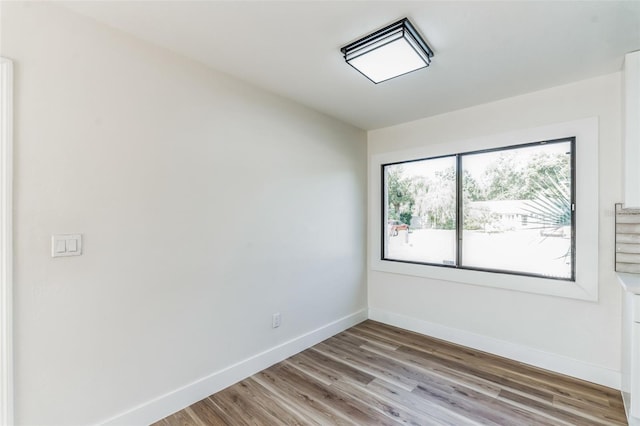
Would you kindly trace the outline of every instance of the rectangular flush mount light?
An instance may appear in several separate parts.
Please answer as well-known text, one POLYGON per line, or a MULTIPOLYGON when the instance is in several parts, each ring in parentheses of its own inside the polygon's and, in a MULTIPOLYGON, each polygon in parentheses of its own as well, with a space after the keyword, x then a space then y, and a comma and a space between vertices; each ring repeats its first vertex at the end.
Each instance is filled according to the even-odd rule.
POLYGON ((386 27, 372 33, 340 49, 344 55, 345 61, 376 84, 389 79, 429 66, 433 52, 411 24, 408 19, 404 18, 386 27))

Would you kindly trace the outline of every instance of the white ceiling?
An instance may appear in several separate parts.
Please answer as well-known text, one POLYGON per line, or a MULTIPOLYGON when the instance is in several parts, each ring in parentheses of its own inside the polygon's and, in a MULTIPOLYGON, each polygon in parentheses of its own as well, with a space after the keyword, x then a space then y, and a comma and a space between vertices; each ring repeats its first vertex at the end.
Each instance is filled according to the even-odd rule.
POLYGON ((214 68, 364 129, 374 129, 604 74, 620 70, 624 53, 640 49, 640 1, 563 2, 409 1, 174 1, 106 1, 64 2, 66 7, 155 44, 162 46, 214 68), (408 16, 435 52, 431 67, 375 85, 344 62, 339 48, 369 32, 408 16))

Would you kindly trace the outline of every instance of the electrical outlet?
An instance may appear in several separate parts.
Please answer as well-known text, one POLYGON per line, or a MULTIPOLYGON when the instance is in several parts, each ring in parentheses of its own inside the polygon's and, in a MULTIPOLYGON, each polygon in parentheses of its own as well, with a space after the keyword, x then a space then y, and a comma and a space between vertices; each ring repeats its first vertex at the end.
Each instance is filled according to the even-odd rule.
POLYGON ((280 327, 281 323, 281 315, 278 311, 278 313, 274 313, 272 316, 272 328, 276 328, 280 327))

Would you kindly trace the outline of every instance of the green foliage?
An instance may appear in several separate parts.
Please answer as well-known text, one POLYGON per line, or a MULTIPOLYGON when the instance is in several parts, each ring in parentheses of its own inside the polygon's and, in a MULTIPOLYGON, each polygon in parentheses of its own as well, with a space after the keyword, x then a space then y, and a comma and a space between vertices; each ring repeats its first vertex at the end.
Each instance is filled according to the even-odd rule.
POLYGON ((544 175, 552 177, 568 176, 570 167, 567 155, 563 154, 537 153, 525 164, 517 164, 514 152, 503 152, 495 162, 487 167, 482 180, 487 183, 486 187, 479 191, 480 196, 475 200, 530 200, 536 198, 541 188, 539 177, 544 175))
POLYGON ((501 154, 495 162, 487 167, 484 177, 488 185, 484 192, 486 200, 514 200, 527 199, 528 195, 524 170, 515 162, 515 156, 513 152, 506 152, 501 154))
MULTIPOLYGON (((411 180, 402 176, 403 170, 401 166, 392 166, 387 169, 387 177, 388 219, 401 220, 402 214, 409 214, 409 221, 415 200, 414 200, 411 180)), ((410 222, 403 222, 408 224, 410 222)))
POLYGON ((429 223, 433 229, 455 229, 456 221, 456 211, 455 207, 456 201, 456 174, 454 168, 451 167, 443 171, 437 171, 433 182, 430 186, 430 190, 428 198, 430 208, 428 213, 429 223))
POLYGON ((465 169, 463 172, 463 190, 464 192, 463 197, 465 201, 477 201, 485 199, 484 190, 472 175, 465 169))
POLYGON ((412 214, 410 211, 405 211, 400 213, 400 219, 399 219, 401 222, 406 224, 409 225, 411 224, 412 214))
MULTIPOLYGON (((571 216, 569 175, 570 165, 566 154, 539 152, 523 161, 514 151, 504 151, 484 169, 484 173, 477 180, 466 168, 463 173, 463 210, 465 229, 488 230, 500 220, 500 216, 486 207, 469 208, 471 203, 479 201, 527 200, 528 223, 545 227, 553 225, 558 227, 570 224, 571 216)), ((406 176, 400 164, 386 168, 387 190, 387 217, 410 225, 412 218, 417 218, 418 226, 434 229, 456 229, 456 175, 454 167, 438 171, 428 176, 406 176)))
POLYGON ((532 179, 532 184, 536 187, 535 198, 527 202, 527 206, 526 211, 531 215, 530 223, 538 225, 541 228, 556 228, 571 225, 571 202, 570 187, 567 182, 563 182, 557 174, 552 170, 547 173, 541 174, 532 179))
POLYGON ((472 209, 468 207, 468 203, 464 205, 464 230, 486 230, 489 225, 499 220, 499 216, 495 213, 491 212, 491 210, 485 207, 474 208, 472 209))

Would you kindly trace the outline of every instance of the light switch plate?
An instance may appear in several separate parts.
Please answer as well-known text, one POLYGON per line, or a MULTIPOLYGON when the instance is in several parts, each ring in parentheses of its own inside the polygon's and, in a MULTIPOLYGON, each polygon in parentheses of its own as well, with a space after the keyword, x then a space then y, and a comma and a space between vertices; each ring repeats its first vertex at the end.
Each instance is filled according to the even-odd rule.
POLYGON ((59 234, 57 235, 52 235, 51 244, 51 256, 55 257, 78 256, 82 254, 82 234, 59 234))

